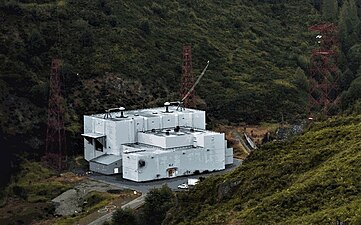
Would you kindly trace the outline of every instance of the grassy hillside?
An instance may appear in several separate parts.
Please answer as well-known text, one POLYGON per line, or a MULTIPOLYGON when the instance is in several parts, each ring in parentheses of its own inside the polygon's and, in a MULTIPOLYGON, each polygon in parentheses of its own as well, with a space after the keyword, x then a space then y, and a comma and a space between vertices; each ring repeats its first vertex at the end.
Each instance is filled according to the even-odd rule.
POLYGON ((361 115, 353 117, 337 117, 321 123, 313 124, 310 130, 288 142, 278 142, 272 143, 258 150, 235 171, 225 176, 219 176, 207 179, 188 194, 178 194, 178 204, 169 214, 166 224, 288 224, 335 224, 337 220, 351 224, 361 224, 361 187, 360 183, 361 177, 361 115))

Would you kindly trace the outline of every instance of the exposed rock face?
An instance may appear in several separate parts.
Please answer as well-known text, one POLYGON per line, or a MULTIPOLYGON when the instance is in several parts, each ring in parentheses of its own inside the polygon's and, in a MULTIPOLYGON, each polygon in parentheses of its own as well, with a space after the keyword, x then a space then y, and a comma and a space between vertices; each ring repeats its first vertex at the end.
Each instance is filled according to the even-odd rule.
POLYGON ((85 180, 77 185, 72 189, 66 191, 57 197, 51 200, 55 207, 55 214, 62 216, 68 216, 76 214, 82 211, 82 207, 84 204, 84 199, 87 194, 93 191, 104 192, 111 190, 118 190, 119 188, 111 185, 91 180, 85 180))
POLYGON ((82 199, 79 194, 77 190, 73 189, 70 189, 60 195, 54 199, 52 201, 55 206, 55 213, 56 215, 67 216, 75 214, 79 212, 81 212, 82 208, 80 206, 83 204, 82 199))

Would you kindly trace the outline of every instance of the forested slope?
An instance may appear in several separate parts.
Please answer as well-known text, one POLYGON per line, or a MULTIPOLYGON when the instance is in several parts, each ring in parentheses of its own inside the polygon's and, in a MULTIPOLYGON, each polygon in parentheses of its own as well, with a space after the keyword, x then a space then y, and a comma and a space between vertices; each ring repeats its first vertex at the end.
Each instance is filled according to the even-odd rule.
POLYGON ((82 119, 82 114, 98 112, 110 107, 123 106, 130 108, 158 106, 167 100, 178 100, 181 71, 181 48, 184 43, 192 43, 194 74, 198 75, 209 59, 211 63, 206 75, 197 89, 199 107, 207 109, 210 118, 236 122, 257 122, 261 120, 279 120, 281 112, 289 119, 302 113, 305 105, 305 75, 303 69, 307 67, 307 56, 314 43, 311 35, 307 30, 307 26, 318 20, 318 13, 311 4, 297 1, 281 1, 271 4, 266 1, 168 1, 124 1, 104 0, 88 1, 84 0, 38 1, 25 0, 17 1, 1 0, 0 5, 0 76, 1 98, 0 112, 1 140, 6 160, 15 153, 27 151, 41 155, 43 151, 46 126, 46 113, 51 59, 56 56, 62 59, 63 88, 66 101, 66 125, 69 149, 82 150, 79 145, 82 119))
MULTIPOLYGON (((46 113, 51 59, 58 56, 62 61, 63 88, 66 101, 66 126, 69 150, 76 152, 81 151, 82 115, 102 111, 107 108, 121 106, 132 108, 158 106, 166 101, 179 99, 181 68, 181 48, 184 43, 192 43, 194 74, 198 75, 209 59, 210 67, 197 89, 199 107, 207 110, 209 118, 215 121, 256 123, 262 121, 280 121, 282 116, 289 121, 304 118, 307 98, 307 75, 310 51, 315 47, 315 34, 308 32, 307 27, 323 20, 319 11, 319 1, 273 0, 207 1, 199 0, 147 1, 143 0, 129 1, 103 0, 40 0, 0 0, 0 141, 4 161, 1 165, 5 174, 10 174, 10 165, 17 166, 13 158, 14 154, 26 152, 37 158, 43 154, 46 125, 46 113)), ((327 14, 346 31, 342 37, 342 50, 340 58, 340 73, 342 72, 343 109, 361 110, 359 72, 361 54, 359 42, 359 21, 355 21, 355 4, 348 3, 333 11, 331 7, 327 14)))
POLYGON ((361 186, 360 182, 361 178, 361 116, 337 117, 321 123, 313 124, 311 129, 302 135, 287 142, 279 142, 271 143, 258 150, 250 157, 235 171, 227 175, 208 178, 187 194, 178 194, 177 205, 170 211, 165 224, 258 224, 334 224, 338 221, 356 225, 361 223, 361 186))

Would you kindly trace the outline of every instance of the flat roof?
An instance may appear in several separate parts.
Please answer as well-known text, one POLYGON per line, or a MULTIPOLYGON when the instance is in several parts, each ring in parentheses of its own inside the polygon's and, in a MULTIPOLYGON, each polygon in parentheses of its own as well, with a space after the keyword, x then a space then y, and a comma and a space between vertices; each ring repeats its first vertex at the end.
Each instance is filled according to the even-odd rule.
POLYGON ((121 158, 122 157, 111 154, 105 154, 91 160, 89 161, 105 165, 109 165, 117 161, 121 160, 121 158))
POLYGON ((123 151, 123 154, 127 155, 128 154, 148 155, 151 154, 161 154, 168 153, 173 151, 177 151, 192 150, 198 149, 200 150, 205 148, 201 147, 194 147, 190 145, 190 146, 177 147, 173 148, 163 149, 163 148, 151 145, 149 145, 141 143, 136 143, 134 144, 124 144, 124 146, 135 148, 135 150, 125 151, 123 151))
POLYGON ((189 135, 199 133, 205 133, 208 131, 206 130, 196 129, 189 127, 179 127, 179 131, 176 131, 176 128, 170 129, 171 128, 157 129, 153 131, 152 130, 148 131, 143 132, 147 134, 152 134, 158 136, 178 136, 189 135))
POLYGON ((87 115, 90 116, 100 118, 104 118, 104 119, 117 121, 131 119, 138 116, 145 117, 159 117, 160 115, 175 114, 185 114, 195 112, 206 112, 202 110, 200 110, 187 108, 183 108, 176 106, 169 106, 169 112, 166 112, 165 107, 161 107, 144 109, 134 110, 124 111, 124 117, 121 117, 121 112, 111 112, 107 115, 110 117, 106 118, 107 113, 103 113, 97 114, 87 115))
POLYGON ((80 135, 84 136, 82 137, 87 137, 96 139, 99 138, 107 136, 106 135, 98 133, 85 133, 80 135))

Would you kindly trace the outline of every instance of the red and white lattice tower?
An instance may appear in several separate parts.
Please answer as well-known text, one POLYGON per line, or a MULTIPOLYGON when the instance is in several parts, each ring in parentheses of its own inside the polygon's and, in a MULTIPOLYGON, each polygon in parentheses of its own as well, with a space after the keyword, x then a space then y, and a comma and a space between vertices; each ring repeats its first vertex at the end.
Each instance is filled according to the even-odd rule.
POLYGON ((64 100, 61 93, 61 87, 60 64, 60 59, 53 59, 51 65, 51 72, 49 86, 50 92, 49 94, 48 111, 47 132, 46 137, 46 153, 44 159, 48 165, 59 171, 63 170, 63 162, 66 152, 66 143, 64 121, 65 108, 64 100))
POLYGON ((314 117, 317 115, 323 115, 327 116, 330 115, 330 109, 335 106, 338 100, 339 89, 338 86, 339 79, 337 71, 337 59, 338 41, 337 26, 332 23, 326 23, 309 27, 309 30, 317 33, 317 41, 318 47, 312 51, 310 63, 309 90, 309 94, 308 109, 310 117, 314 117))
MULTIPOLYGON (((191 45, 187 44, 183 46, 182 56, 183 56, 182 72, 181 85, 180 95, 181 93, 181 99, 186 96, 186 95, 193 85, 195 80, 194 77, 192 70, 192 58, 191 45)), ((193 90, 184 101, 183 104, 185 107, 194 108, 195 106, 195 94, 194 90, 193 90)))

